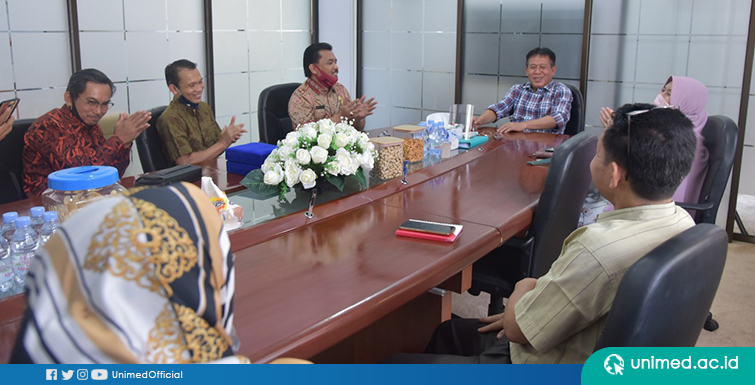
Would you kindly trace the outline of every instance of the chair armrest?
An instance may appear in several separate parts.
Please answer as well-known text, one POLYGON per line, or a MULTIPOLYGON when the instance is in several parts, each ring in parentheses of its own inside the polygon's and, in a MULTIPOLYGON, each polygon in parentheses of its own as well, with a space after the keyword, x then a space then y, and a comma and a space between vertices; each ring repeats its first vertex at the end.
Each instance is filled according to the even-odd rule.
POLYGON ((528 236, 524 238, 511 238, 505 242, 503 246, 510 248, 519 250, 521 254, 522 259, 520 267, 521 271, 520 272, 522 276, 527 277, 530 275, 534 242, 534 236, 528 236))
POLYGON ((534 241, 534 237, 530 236, 523 238, 511 238, 504 243, 505 246, 518 249, 531 249, 534 241))
POLYGON ((701 211, 708 210, 712 209, 716 203, 711 201, 712 202, 701 203, 703 204, 698 204, 682 202, 676 202, 676 206, 677 205, 685 209, 692 210, 697 210, 701 211))

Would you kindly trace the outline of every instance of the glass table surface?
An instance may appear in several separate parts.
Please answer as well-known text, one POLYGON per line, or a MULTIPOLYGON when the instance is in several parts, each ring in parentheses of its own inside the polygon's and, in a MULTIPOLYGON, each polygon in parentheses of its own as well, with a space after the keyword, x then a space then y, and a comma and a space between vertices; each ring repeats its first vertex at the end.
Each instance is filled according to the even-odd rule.
MULTIPOLYGON (((248 189, 229 194, 228 198, 233 203, 241 206, 244 211, 244 217, 240 229, 246 228, 291 214, 307 210, 312 193, 312 189, 304 190, 299 183, 295 188, 289 190, 283 200, 277 196, 263 196, 248 189)), ((316 198, 315 206, 336 200, 371 188, 387 182, 394 179, 382 180, 368 175, 366 179, 368 186, 361 186, 355 178, 350 177, 346 178, 343 191, 339 190, 326 181, 318 179, 318 183, 314 188, 318 190, 316 198)), ((439 157, 431 157, 426 154, 424 160, 409 164, 408 173, 411 174, 427 167, 440 163, 445 160, 439 157)), ((451 157, 467 151, 468 150, 452 150, 451 157)))

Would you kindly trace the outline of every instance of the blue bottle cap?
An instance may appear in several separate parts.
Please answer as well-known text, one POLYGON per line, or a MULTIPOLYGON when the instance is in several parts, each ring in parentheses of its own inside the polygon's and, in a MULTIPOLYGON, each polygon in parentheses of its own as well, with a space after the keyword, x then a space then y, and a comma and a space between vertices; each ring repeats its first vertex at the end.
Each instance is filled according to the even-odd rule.
POLYGON ((58 216, 56 211, 48 211, 43 214, 43 217, 46 222, 47 221, 57 220, 58 216))
POLYGON ((65 191, 72 191, 92 189, 98 188, 110 185, 118 182, 118 172, 116 168, 109 166, 82 166, 59 170, 48 175, 48 187, 54 190, 65 191))
POLYGON ((31 217, 40 217, 44 214, 45 210, 44 207, 40 206, 35 206, 30 209, 31 215, 31 217))
POLYGON ((5 212, 2 217, 4 223, 11 223, 16 221, 18 217, 18 216, 17 212, 5 212))
POLYGON ((21 216, 16 219, 16 224, 18 228, 28 227, 30 224, 30 217, 26 216, 21 216))

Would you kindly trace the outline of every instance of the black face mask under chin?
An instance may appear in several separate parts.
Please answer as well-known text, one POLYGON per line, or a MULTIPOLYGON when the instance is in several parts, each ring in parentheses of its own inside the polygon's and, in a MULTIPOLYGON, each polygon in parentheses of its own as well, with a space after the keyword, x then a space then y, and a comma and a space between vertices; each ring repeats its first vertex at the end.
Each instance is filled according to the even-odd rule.
POLYGON ((190 101, 182 95, 179 96, 179 101, 184 104, 188 106, 194 110, 197 110, 199 106, 199 104, 198 103, 194 103, 190 101))
POLYGON ((94 126, 95 125, 90 125, 86 123, 80 115, 75 105, 75 103, 71 103, 73 104, 69 107, 74 116, 82 122, 86 127, 90 128, 94 126))

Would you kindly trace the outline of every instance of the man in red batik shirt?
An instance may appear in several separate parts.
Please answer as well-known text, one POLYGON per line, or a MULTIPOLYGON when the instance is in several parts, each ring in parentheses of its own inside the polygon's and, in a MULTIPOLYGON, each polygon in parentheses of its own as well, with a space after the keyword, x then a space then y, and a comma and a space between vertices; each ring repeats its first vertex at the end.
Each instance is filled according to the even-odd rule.
POLYGON ((130 115, 122 112, 115 126, 113 136, 106 140, 98 123, 113 105, 111 99, 116 89, 111 80, 101 71, 94 69, 85 69, 72 74, 64 95, 65 105, 50 111, 36 120, 24 136, 23 167, 24 192, 30 197, 40 195, 47 187, 47 177, 52 172, 71 167, 91 165, 104 165, 116 167, 121 177, 130 162, 130 151, 132 142, 145 129, 149 126, 150 112, 140 111, 130 115))

